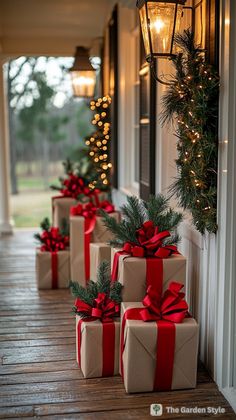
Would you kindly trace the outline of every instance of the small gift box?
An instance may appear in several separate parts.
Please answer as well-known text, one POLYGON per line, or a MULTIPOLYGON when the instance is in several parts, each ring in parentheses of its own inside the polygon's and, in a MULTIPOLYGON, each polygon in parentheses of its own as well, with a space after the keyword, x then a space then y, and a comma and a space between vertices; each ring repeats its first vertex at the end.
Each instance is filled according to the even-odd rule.
POLYGON ((121 372, 123 379, 125 388, 127 393, 140 392, 162 391, 192 388, 196 386, 197 359, 198 349, 198 340, 199 330, 198 325, 194 319, 189 317, 181 319, 181 309, 178 308, 183 306, 182 310, 185 314, 187 306, 181 300, 181 294, 178 287, 176 287, 177 283, 172 283, 170 290, 165 292, 166 295, 162 301, 162 309, 156 307, 156 298, 154 303, 149 295, 146 297, 148 308, 142 303, 122 303, 121 332, 121 372))
POLYGON ((90 243, 90 279, 94 281, 96 281, 97 275, 97 271, 98 267, 103 260, 107 260, 110 264, 111 258, 111 247, 105 243, 97 242, 99 243, 90 243))
POLYGON ((76 347, 77 361, 85 378, 89 378, 98 377, 118 375, 119 373, 119 355, 120 333, 120 321, 116 320, 108 322, 102 322, 99 320, 85 321, 78 316, 76 316, 76 347))
POLYGON ((38 248, 36 251, 36 274, 38 289, 47 289, 68 288, 70 279, 70 254, 68 250, 63 251, 53 252, 42 251, 38 248))
MULTIPOLYGON (((79 205, 71 209, 70 224, 70 245, 71 267, 71 279, 78 282, 84 287, 86 283, 90 278, 90 243, 106 242, 110 241, 113 237, 112 233, 107 229, 101 217, 97 215, 98 208, 93 206, 91 203, 84 205, 79 205)), ((116 218, 114 219, 119 220, 119 212, 115 212, 112 205, 110 216, 116 218)))
POLYGON ((62 228, 63 224, 63 220, 69 223, 70 209, 71 207, 76 205, 78 201, 74 198, 61 195, 62 196, 56 196, 52 197, 52 216, 53 226, 57 227, 62 228))
POLYGON ((107 262, 103 260, 98 269, 98 282, 90 281, 84 289, 75 282, 70 282, 72 293, 76 298, 73 310, 76 314, 76 353, 77 361, 82 371, 83 375, 87 378, 107 376, 112 376, 119 373, 119 354, 120 332, 120 314, 121 284, 110 283, 110 268, 107 262))
POLYGON ((41 247, 36 250, 36 273, 38 288, 41 289, 50 289, 65 288, 69 286, 70 274, 70 254, 68 249, 69 245, 69 236, 67 235, 57 227, 52 227, 48 218, 46 218, 41 222, 42 233, 38 233, 34 235, 36 240, 41 243, 41 247))
POLYGON ((125 302, 140 302, 144 298, 147 289, 149 285, 152 285, 160 292, 164 291, 172 280, 179 281, 185 285, 186 281, 186 258, 180 254, 173 254, 166 258, 162 258, 154 257, 150 258, 146 257, 135 257, 117 248, 111 248, 112 278, 113 281, 118 281, 123 285, 122 294, 122 300, 125 302))

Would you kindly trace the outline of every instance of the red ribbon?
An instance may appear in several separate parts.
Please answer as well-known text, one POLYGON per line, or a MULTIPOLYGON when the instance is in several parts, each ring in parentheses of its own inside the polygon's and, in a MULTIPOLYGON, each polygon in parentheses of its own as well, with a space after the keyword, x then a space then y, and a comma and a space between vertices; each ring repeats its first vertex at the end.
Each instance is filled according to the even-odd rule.
POLYGON ((52 289, 57 289, 58 287, 58 253, 56 252, 51 252, 51 263, 52 281, 52 289))
POLYGON ((82 322, 90 322, 98 319, 102 322, 103 336, 103 351, 102 372, 102 376, 111 376, 114 374, 115 352, 115 325, 112 317, 119 316, 120 308, 118 304, 107 297, 105 293, 99 293, 97 297, 94 301, 93 306, 87 304, 80 299, 76 299, 75 304, 78 312, 83 312, 87 318, 79 319, 77 332, 78 340, 78 349, 77 347, 79 364, 81 367, 81 332, 82 322))
POLYGON ((117 281, 118 275, 119 256, 128 254, 130 256, 141 258, 146 258, 146 283, 147 287, 151 285, 156 288, 157 293, 162 293, 163 281, 163 258, 168 258, 174 253, 178 253, 176 246, 169 245, 164 247, 163 242, 164 239, 170 236, 169 231, 158 232, 158 227, 155 227, 152 221, 148 221, 143 224, 141 228, 137 230, 137 238, 139 245, 134 244, 127 242, 124 245, 122 250, 117 252, 114 256, 113 262, 112 275, 111 277, 112 281, 117 281))
MULTIPOLYGON (((85 218, 84 227, 84 259, 85 273, 85 277, 86 283, 90 278, 90 251, 91 235, 94 230, 96 223, 96 216, 99 209, 92 204, 94 203, 88 203, 84 205, 80 204, 76 206, 71 207, 70 214, 74 216, 82 216, 85 218)), ((108 212, 108 213, 114 211, 114 207, 109 201, 105 200, 100 203, 101 208, 108 212)))
POLYGON ((125 324, 127 319, 134 320, 141 320, 145 322, 155 321, 158 329, 158 333, 156 349, 156 366, 153 390, 156 391, 170 390, 172 382, 174 360, 175 342, 175 323, 181 323, 186 316, 188 316, 188 306, 184 298, 185 294, 181 292, 183 285, 175 282, 172 282, 162 296, 149 287, 147 294, 143 300, 143 304, 146 308, 133 308, 127 309, 122 319, 121 342, 120 360, 122 377, 124 376, 122 355, 124 350, 124 336, 125 324))

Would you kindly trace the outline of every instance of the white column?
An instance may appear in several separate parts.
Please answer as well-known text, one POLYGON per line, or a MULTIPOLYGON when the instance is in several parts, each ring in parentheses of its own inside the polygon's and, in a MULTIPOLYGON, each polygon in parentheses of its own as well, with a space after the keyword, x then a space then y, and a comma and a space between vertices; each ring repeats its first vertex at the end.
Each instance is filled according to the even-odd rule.
POLYGON ((10 199, 9 170, 9 134, 8 117, 7 98, 7 94, 4 79, 3 64, 5 63, 0 59, 0 233, 3 233, 7 234, 12 233, 12 225, 10 219, 10 199))

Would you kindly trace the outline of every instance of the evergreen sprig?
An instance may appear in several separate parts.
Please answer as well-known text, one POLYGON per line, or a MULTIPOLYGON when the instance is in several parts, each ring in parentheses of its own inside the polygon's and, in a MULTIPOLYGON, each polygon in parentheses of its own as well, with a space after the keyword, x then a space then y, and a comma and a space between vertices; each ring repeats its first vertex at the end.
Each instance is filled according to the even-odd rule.
POLYGON ((169 208, 168 199, 160 194, 156 196, 150 196, 150 199, 146 202, 133 196, 127 197, 127 203, 121 207, 121 212, 123 216, 121 222, 117 222, 114 218, 110 216, 106 212, 102 211, 103 220, 105 225, 114 235, 114 239, 110 241, 110 245, 119 247, 123 246, 125 242, 129 242, 135 245, 139 245, 137 238, 137 229, 139 229, 145 221, 152 220, 155 226, 158 226, 159 232, 166 230, 170 230, 171 236, 164 241, 164 244, 176 244, 179 242, 180 238, 177 232, 177 228, 182 219, 182 214, 169 208))
POLYGON ((175 71, 171 84, 162 98, 162 111, 160 117, 162 124, 177 122, 175 132, 177 139, 177 147, 178 157, 176 161, 178 172, 169 190, 170 196, 176 195, 181 206, 191 211, 195 227, 203 234, 207 231, 214 234, 217 229, 216 217, 217 199, 217 161, 218 145, 217 132, 219 77, 214 68, 207 63, 202 52, 194 41, 194 35, 190 30, 186 30, 181 34, 176 35, 175 43, 182 51, 172 59, 175 71))
MULTIPOLYGON (((71 292, 74 297, 78 298, 92 307, 94 299, 98 296, 99 293, 105 293, 107 297, 112 299, 114 301, 119 304, 121 301, 121 291, 122 285, 118 282, 111 282, 111 278, 110 265, 107 261, 102 261, 98 268, 97 275, 97 282, 89 281, 86 288, 82 286, 76 282, 70 282, 70 286, 71 292)), ((76 307, 74 306, 72 310, 82 318, 87 316, 82 312, 78 312, 76 307)))

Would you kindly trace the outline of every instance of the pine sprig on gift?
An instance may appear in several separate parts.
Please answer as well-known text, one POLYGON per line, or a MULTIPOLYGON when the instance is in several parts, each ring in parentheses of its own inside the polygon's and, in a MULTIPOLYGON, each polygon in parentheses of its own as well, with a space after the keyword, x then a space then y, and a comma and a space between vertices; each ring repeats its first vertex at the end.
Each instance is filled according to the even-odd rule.
MULTIPOLYGON (((93 301, 97 297, 99 293, 105 293, 106 295, 117 303, 121 303, 121 291, 122 285, 118 282, 111 282, 111 278, 110 265, 108 261, 103 261, 98 268, 97 277, 98 282, 89 281, 86 288, 85 288, 76 282, 70 282, 70 286, 71 292, 74 297, 79 299, 91 306, 93 305, 93 301)), ((72 310, 82 318, 87 317, 83 312, 78 312, 76 307, 74 306, 72 310)))
POLYGON ((169 207, 169 203, 167 198, 160 194, 156 196, 150 196, 150 199, 146 202, 135 197, 127 197, 127 203, 121 207, 121 211, 124 218, 122 218, 121 222, 118 222, 108 214, 102 211, 103 220, 105 225, 114 235, 114 239, 110 241, 110 245, 120 247, 126 242, 132 243, 134 245, 139 245, 137 238, 137 229, 139 229, 145 221, 152 221, 158 228, 159 232, 167 230, 171 233, 171 237, 166 239, 163 243, 174 245, 178 243, 180 239, 179 235, 177 233, 177 228, 183 217, 181 213, 175 211, 169 207))

